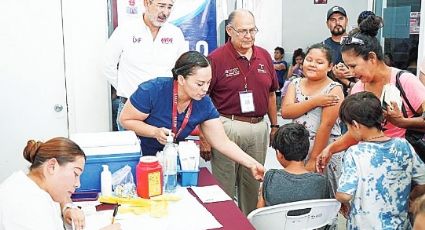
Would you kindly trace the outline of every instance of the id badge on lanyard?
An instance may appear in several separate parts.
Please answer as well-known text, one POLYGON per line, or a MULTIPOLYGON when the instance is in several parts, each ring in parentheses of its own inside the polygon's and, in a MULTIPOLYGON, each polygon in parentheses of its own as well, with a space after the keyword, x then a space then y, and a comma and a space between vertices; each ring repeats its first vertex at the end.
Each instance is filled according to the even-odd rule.
MULTIPOLYGON (((241 111, 242 113, 246 113, 255 112, 254 100, 253 96, 253 92, 252 90, 248 90, 247 79, 247 74, 251 73, 252 67, 249 68, 247 73, 244 73, 239 65, 238 61, 235 59, 233 59, 244 79, 244 89, 243 91, 239 91, 239 95, 241 111)), ((231 53, 229 54, 233 56, 231 53)))
POLYGON ((250 90, 246 90, 244 91, 240 91, 239 94, 241 110, 242 114, 243 113, 255 112, 255 109, 253 97, 253 92, 250 90))

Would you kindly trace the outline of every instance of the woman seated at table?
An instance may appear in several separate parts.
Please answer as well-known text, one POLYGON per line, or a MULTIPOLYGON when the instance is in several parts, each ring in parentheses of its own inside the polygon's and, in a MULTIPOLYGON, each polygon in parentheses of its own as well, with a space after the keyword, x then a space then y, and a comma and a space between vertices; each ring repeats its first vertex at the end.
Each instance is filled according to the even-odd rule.
MULTIPOLYGON (((35 230, 64 230, 64 223, 59 203, 64 204, 71 201, 70 196, 80 185, 80 176, 83 172, 86 157, 84 153, 78 145, 66 138, 58 137, 50 140, 44 143, 32 140, 28 141, 23 153, 24 158, 31 163, 28 175, 21 171, 16 172, 0 184, 0 230, 14 230, 18 229, 35 230)), ((73 221, 74 229, 79 230, 84 228, 85 222, 83 213, 80 209, 67 208, 65 205, 63 216, 67 223, 71 225, 71 221, 73 221)), ((113 224, 102 229, 104 230, 121 229, 120 224, 113 224)))
MULTIPOLYGON (((376 36, 380 27, 383 25, 382 18, 375 16, 370 16, 363 20, 359 27, 350 32, 349 35, 341 40, 341 51, 344 62, 353 72, 355 77, 360 80, 352 87, 351 94, 363 91, 369 91, 380 99, 385 85, 390 84, 396 86, 396 75, 401 70, 387 66, 384 62, 382 48, 376 36)), ((390 137, 405 137, 406 129, 425 130, 425 88, 418 78, 410 73, 406 72, 400 75, 400 83, 405 93, 407 98, 415 111, 412 111, 404 100, 402 104, 406 112, 408 117, 404 117, 396 103, 392 102, 384 108, 385 121, 384 126, 384 133, 390 137), (415 112, 422 115, 422 117, 412 117, 415 112)), ((317 159, 316 164, 318 170, 322 171, 333 153, 342 151, 357 143, 354 137, 347 133, 339 139, 326 147, 317 159)))
POLYGON ((229 140, 219 119, 219 115, 210 98, 206 95, 212 77, 210 63, 203 55, 195 51, 189 51, 180 56, 172 70, 173 74, 173 78, 163 77, 156 78, 140 84, 138 88, 125 104, 120 117, 120 122, 126 129, 135 131, 140 137, 141 146, 143 155, 154 155, 163 149, 168 133, 172 130, 171 134, 177 142, 185 139, 198 124, 206 139, 210 143, 212 147, 223 153, 228 157, 250 169, 254 177, 258 180, 263 178, 264 169, 262 165, 243 151, 233 142, 229 140))

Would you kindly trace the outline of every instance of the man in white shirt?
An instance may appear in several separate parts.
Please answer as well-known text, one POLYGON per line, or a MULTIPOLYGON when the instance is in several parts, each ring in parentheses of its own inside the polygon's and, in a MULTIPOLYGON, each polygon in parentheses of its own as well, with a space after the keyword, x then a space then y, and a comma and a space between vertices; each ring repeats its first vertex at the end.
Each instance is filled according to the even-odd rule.
POLYGON ((184 39, 183 33, 178 27, 166 22, 173 8, 174 0, 144 0, 145 11, 142 19, 138 18, 116 28, 107 43, 104 73, 107 79, 116 90, 118 95, 121 99, 118 111, 117 119, 118 129, 123 130, 118 121, 121 109, 129 96, 136 90, 138 85, 143 82, 154 78, 167 76, 172 77, 171 69, 173 68, 174 63, 181 54, 188 50, 188 46, 184 39))

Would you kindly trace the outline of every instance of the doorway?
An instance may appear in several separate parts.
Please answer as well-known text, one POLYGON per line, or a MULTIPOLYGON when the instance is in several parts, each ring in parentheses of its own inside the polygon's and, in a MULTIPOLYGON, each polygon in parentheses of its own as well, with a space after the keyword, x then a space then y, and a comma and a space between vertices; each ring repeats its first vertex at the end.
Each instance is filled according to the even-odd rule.
POLYGON ((421 0, 381 0, 375 2, 375 10, 377 14, 383 17, 385 25, 381 32, 384 51, 384 53, 389 60, 391 65, 397 68, 407 70, 416 75, 417 68, 419 40, 420 24, 421 0))
POLYGON ((1 126, 0 135, 0 141, 2 153, 2 161, 0 161, 0 182, 17 169, 24 169, 27 164, 22 156, 22 152, 29 138, 30 139, 45 141, 56 136, 68 137, 68 109, 66 93, 62 17, 61 1, 52 0, 46 1, 24 1, 6 0, 0 2, 0 9, 4 9, 0 15, 0 21, 3 22, 0 37, 0 74, 2 81, 0 85, 0 91, 3 95, 2 108, 0 115, 1 126))

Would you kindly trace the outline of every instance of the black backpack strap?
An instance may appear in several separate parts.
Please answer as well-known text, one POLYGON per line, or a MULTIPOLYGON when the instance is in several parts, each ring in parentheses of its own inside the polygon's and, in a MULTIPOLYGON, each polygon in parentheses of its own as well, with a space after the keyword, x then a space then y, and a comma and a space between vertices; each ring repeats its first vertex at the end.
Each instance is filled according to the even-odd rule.
MULTIPOLYGON (((399 89, 400 93, 404 100, 407 105, 414 115, 414 116, 418 116, 418 114, 411 104, 410 103, 401 85, 400 78, 400 77, 404 72, 408 72, 407 71, 401 70, 397 73, 396 78, 396 87, 399 89)), ((408 118, 407 112, 405 108, 403 102, 402 104, 402 112, 404 116, 404 117, 408 118)))

